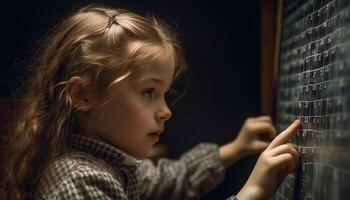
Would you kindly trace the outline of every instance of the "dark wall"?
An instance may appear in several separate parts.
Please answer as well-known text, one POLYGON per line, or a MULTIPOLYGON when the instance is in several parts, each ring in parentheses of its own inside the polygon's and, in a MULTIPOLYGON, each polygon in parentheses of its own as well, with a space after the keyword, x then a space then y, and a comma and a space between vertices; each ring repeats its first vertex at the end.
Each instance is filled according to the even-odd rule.
MULTIPOLYGON (((173 117, 166 125, 166 130, 161 142, 168 145, 170 150, 170 157, 176 157, 197 143, 203 141, 221 144, 234 139, 246 117, 258 115, 260 110, 259 104, 260 100, 259 42, 260 30, 259 24, 260 6, 258 1, 243 1, 227 3, 227 1, 170 1, 152 0, 150 1, 94 1, 126 9, 142 14, 150 12, 166 21, 172 26, 176 28, 185 49, 189 67, 187 83, 180 79, 178 85, 182 86, 186 83, 187 91, 184 97, 172 107, 173 117)), ((51 1, 22 2, 14 1, 3 8, 2 17, 2 61, 0 77, 0 95, 4 97, 11 95, 21 80, 20 78, 24 68, 22 61, 27 59, 36 40, 40 39, 47 30, 73 9, 80 5, 84 5, 93 1, 51 1)), ((252 166, 254 159, 248 158, 239 162, 228 170, 226 181, 204 199, 221 199, 237 192, 244 182, 252 166)))

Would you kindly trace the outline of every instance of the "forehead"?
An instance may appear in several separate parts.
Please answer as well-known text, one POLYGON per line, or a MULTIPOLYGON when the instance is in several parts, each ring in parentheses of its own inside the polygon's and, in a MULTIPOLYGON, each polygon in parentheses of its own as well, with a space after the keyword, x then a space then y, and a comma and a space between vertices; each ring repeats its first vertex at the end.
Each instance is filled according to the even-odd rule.
POLYGON ((137 81, 144 81, 153 78, 160 78, 166 82, 171 82, 173 78, 175 70, 175 66, 173 57, 171 54, 167 53, 160 53, 157 58, 148 63, 141 65, 134 66, 133 69, 132 78, 137 81))
POLYGON ((150 48, 142 48, 139 42, 131 48, 129 48, 130 52, 134 56, 131 56, 132 62, 129 69, 127 73, 120 77, 118 76, 107 88, 113 88, 118 85, 122 86, 139 84, 146 81, 153 81, 155 78, 162 81, 155 81, 161 84, 168 88, 170 88, 172 84, 174 76, 175 70, 175 60, 174 55, 172 49, 164 47, 150 46, 150 48))

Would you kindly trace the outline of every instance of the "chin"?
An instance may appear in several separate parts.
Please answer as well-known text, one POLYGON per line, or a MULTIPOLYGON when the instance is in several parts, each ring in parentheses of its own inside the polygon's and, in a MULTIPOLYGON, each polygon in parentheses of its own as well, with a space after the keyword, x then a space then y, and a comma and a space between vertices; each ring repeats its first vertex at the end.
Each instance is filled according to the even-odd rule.
POLYGON ((143 159, 147 158, 151 151, 151 149, 147 149, 147 150, 140 152, 136 152, 132 155, 137 159, 143 159))

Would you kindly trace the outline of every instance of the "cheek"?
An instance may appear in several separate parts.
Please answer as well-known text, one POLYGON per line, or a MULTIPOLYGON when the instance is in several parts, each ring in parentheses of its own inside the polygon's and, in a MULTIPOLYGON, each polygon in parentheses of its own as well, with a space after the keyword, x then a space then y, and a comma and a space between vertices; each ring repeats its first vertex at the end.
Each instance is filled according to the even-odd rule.
POLYGON ((113 129, 114 131, 121 132, 128 132, 132 131, 136 129, 142 129, 146 127, 150 122, 152 115, 151 110, 146 108, 143 104, 134 100, 129 100, 127 101, 116 101, 110 102, 107 106, 107 104, 102 108, 101 112, 104 115, 102 119, 103 120, 102 124, 104 124, 105 128, 113 129))

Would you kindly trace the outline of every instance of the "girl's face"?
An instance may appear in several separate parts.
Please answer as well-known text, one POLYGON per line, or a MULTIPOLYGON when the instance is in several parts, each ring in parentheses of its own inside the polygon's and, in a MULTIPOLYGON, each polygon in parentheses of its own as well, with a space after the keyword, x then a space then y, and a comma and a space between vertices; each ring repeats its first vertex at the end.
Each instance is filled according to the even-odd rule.
POLYGON ((116 87, 112 89, 111 100, 99 107, 94 108, 87 126, 89 130, 85 130, 87 135, 107 142, 128 153, 137 158, 141 159, 146 157, 155 143, 159 140, 159 136, 164 129, 166 121, 171 118, 171 112, 166 103, 165 99, 165 95, 171 86, 175 68, 173 64, 169 64, 169 59, 165 59, 159 61, 154 65, 136 69, 125 79, 118 83, 116 87))

